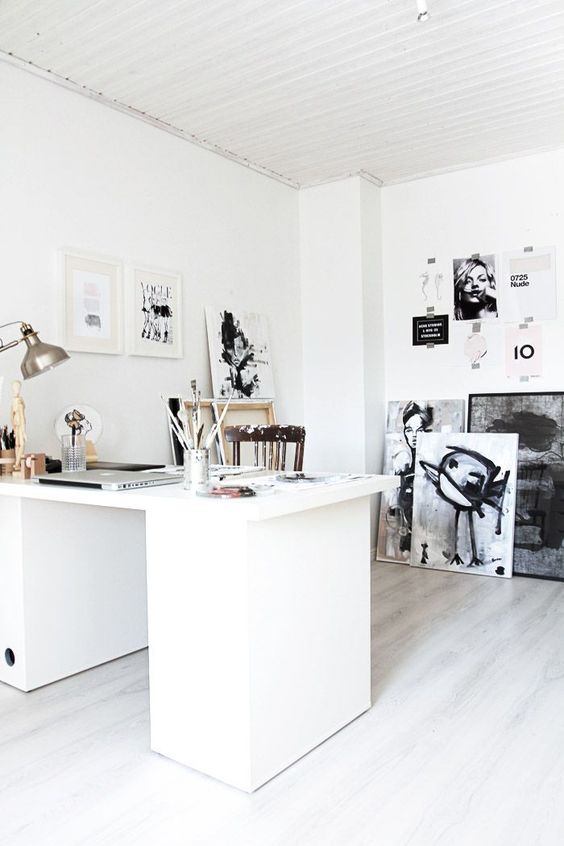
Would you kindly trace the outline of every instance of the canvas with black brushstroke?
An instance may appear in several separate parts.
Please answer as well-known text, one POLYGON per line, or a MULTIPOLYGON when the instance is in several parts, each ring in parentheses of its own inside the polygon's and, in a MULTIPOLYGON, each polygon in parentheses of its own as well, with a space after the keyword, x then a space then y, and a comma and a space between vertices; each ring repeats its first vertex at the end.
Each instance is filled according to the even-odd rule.
POLYGON ((422 434, 417 443, 411 559, 411 566, 508 578, 512 572, 517 454, 517 436, 510 434, 431 434, 422 434))
POLYGON ((414 468, 417 437, 422 431, 459 432, 464 431, 464 400, 437 400, 412 399, 388 402, 387 433, 385 439, 384 473, 400 476, 400 486, 396 489, 382 494, 378 537, 378 560, 395 561, 408 564, 410 558, 414 468))
POLYGON ((230 397, 233 388, 235 398, 259 399, 274 398, 274 389, 267 318, 263 315, 244 311, 218 310, 208 307, 206 311, 206 318, 211 371, 214 398, 230 397))
POLYGON ((515 393, 470 395, 469 400, 469 429, 474 432, 516 432, 519 437, 515 531, 514 574, 564 580, 564 392, 552 393, 515 393))

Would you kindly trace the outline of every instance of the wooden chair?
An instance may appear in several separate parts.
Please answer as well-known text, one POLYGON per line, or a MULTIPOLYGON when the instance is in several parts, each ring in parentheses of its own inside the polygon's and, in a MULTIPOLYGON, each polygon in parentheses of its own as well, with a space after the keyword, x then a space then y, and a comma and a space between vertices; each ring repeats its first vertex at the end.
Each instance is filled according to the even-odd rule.
POLYGON ((286 425, 243 425, 225 427, 224 432, 225 440, 233 445, 233 465, 240 466, 240 446, 242 442, 250 442, 254 444, 254 460, 255 466, 263 466, 267 469, 277 471, 286 469, 286 453, 288 444, 294 444, 295 448, 293 468, 294 471, 301 471, 303 466, 305 435, 305 428, 300 426, 286 425), (258 446, 262 444, 262 451, 258 446))

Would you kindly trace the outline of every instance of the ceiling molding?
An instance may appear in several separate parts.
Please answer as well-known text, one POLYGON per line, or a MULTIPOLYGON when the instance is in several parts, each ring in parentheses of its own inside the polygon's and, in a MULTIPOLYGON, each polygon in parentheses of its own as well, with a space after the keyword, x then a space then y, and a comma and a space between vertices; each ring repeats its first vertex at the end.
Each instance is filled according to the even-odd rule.
POLYGON ((142 121, 156 128, 169 133, 183 140, 221 156, 258 173, 295 189, 299 189, 299 184, 293 180, 211 143, 150 115, 118 101, 110 99, 103 94, 39 66, 14 55, 0 50, 0 60, 5 62, 75 93, 93 100, 124 114, 142 121))
POLYGON ((383 180, 375 176, 364 170, 358 170, 351 172, 341 174, 325 179, 321 179, 316 181, 304 183, 300 185, 300 189, 306 189, 342 181, 356 177, 361 178, 381 188, 384 184, 383 180))

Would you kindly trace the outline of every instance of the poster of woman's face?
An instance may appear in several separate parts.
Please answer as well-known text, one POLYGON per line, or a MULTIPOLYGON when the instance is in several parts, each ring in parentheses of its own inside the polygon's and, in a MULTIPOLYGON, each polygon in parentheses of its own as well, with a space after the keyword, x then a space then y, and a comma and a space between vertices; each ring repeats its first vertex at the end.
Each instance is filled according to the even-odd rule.
POLYGON ((476 258, 462 258, 453 260, 454 312, 455 320, 477 321, 498 317, 496 282, 496 267, 494 255, 481 255, 476 258))

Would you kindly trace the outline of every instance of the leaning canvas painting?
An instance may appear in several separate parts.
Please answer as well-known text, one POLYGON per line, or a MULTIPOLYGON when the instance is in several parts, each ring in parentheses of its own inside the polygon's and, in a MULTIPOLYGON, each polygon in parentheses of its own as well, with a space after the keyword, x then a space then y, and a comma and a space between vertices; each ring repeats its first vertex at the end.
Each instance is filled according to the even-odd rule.
POLYGON ((382 495, 379 527, 377 556, 379 560, 394 561, 408 564, 410 559, 413 500, 413 484, 415 468, 415 455, 417 439, 421 432, 461 432, 464 428, 464 401, 447 399, 435 400, 412 399, 408 400, 396 400, 388 402, 387 433, 385 438, 384 473, 399 476, 399 487, 382 495))
POLYGON ((469 399, 469 430, 475 432, 503 433, 516 432, 519 438, 515 527, 514 574, 564 580, 564 393, 516 393, 471 395, 469 399))
POLYGON ((479 574, 506 578, 512 575, 517 453, 517 434, 423 434, 418 438, 415 473, 411 566, 479 574))
POLYGON ((273 399, 274 391, 267 320, 265 315, 241 311, 234 312, 226 309, 220 310, 209 307, 206 310, 206 318, 211 372, 214 397, 218 399, 230 396, 233 390, 234 398, 273 399))

